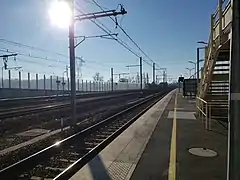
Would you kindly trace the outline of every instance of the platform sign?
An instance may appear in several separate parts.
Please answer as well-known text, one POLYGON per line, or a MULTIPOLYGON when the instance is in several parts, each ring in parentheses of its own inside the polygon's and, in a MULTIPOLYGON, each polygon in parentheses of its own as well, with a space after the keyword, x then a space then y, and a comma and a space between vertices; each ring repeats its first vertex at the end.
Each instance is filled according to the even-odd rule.
POLYGON ((183 82, 184 81, 184 77, 179 77, 178 80, 178 82, 183 82))
POLYGON ((197 79, 184 79, 183 84, 183 96, 192 96, 197 94, 197 79))
POLYGON ((180 76, 178 79, 178 90, 180 93, 181 86, 182 82, 183 84, 184 78, 185 77, 180 76))

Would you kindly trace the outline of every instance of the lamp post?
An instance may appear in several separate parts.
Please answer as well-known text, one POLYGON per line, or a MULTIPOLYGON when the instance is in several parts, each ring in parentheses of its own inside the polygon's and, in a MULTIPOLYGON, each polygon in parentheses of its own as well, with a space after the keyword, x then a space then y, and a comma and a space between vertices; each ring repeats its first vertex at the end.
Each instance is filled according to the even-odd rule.
POLYGON ((191 68, 185 68, 190 71, 189 72, 190 77, 191 79, 191 72, 194 68, 189 69, 191 68))
MULTIPOLYGON (((197 67, 197 83, 199 83, 199 68, 200 54, 199 56, 200 52, 200 49, 205 49, 205 47, 198 47, 197 50, 197 63, 196 61, 197 67)), ((203 41, 199 41, 196 43, 201 44, 207 45, 209 44, 203 41)))
POLYGON ((194 65, 194 69, 195 73, 194 74, 194 78, 196 78, 196 73, 197 75, 196 68, 196 62, 191 61, 189 60, 188 62, 193 64, 194 65))

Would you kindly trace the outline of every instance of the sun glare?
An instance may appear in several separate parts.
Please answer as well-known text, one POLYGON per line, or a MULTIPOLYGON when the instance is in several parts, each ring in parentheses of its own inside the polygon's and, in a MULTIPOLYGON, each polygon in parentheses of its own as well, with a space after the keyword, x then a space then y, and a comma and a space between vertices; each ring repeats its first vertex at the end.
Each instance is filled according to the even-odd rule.
POLYGON ((64 1, 57 1, 59 0, 52 2, 50 7, 49 12, 50 19, 52 24, 56 25, 61 28, 65 28, 69 27, 71 19, 72 13, 68 3, 64 1))

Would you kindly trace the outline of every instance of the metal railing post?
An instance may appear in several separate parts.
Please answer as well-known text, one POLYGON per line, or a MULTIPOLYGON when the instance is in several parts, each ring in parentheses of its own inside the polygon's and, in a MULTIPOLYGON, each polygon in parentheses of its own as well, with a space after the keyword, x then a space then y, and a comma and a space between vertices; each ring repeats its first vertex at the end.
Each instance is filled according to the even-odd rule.
POLYGON ((84 92, 84 81, 82 79, 82 92, 84 92))
POLYGON ((68 76, 67 80, 68 86, 68 92, 70 89, 70 80, 68 76))
POLYGON ((43 81, 44 85, 44 90, 46 90, 46 75, 44 73, 44 83, 43 81))
POLYGON ((28 89, 30 89, 30 73, 28 71, 28 89))
POLYGON ((211 112, 212 108, 210 104, 209 109, 209 122, 208 129, 211 130, 211 112))
POLYGON ((19 71, 19 89, 21 89, 21 71, 19 71))
POLYGON ((11 88, 11 72, 12 71, 8 70, 9 80, 9 88, 11 88))
POLYGON ((38 74, 36 74, 36 88, 38 91, 38 74))
POLYGON ((52 84, 52 74, 50 77, 50 89, 51 91, 53 87, 52 84))
POLYGON ((204 123, 204 118, 203 115, 204 117, 203 111, 204 113, 204 106, 202 100, 201 102, 201 110, 202 110, 201 114, 201 118, 203 125, 204 123))
POLYGON ((208 104, 206 102, 206 112, 205 125, 205 129, 208 129, 208 104))

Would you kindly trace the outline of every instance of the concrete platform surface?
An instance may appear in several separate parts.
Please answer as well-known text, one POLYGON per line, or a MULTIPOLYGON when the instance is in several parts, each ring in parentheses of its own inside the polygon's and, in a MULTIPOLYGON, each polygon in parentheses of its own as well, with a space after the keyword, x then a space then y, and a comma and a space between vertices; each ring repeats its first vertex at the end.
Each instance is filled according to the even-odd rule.
POLYGON ((111 143, 92 160, 74 175, 70 180, 109 180, 107 179, 121 180, 130 179, 131 176, 145 148, 147 143, 153 132, 160 117, 175 91, 172 91, 157 103, 127 129, 111 143))
MULTIPOLYGON (((226 180, 227 148, 227 137, 223 134, 205 130, 201 121, 196 119, 194 115, 195 111, 195 101, 183 98, 175 89, 156 104, 112 142, 91 161, 76 173, 70 180, 107 180, 111 179, 116 180, 169 180, 226 180), (216 151, 218 156, 212 157, 199 157, 188 152, 189 148, 194 148, 192 151, 197 154, 199 152, 195 148, 202 148, 200 152, 204 150, 205 155, 210 151, 213 155, 216 151), (203 148, 211 149, 206 151, 203 148)), ((219 124, 215 123, 213 128, 222 132, 222 128, 219 124)))
MULTIPOLYGON (((160 119, 156 128, 130 180, 166 180, 164 179, 173 180, 226 180, 227 148, 227 137, 214 131, 208 131, 204 129, 204 126, 200 120, 196 120, 193 116, 196 106, 194 101, 182 97, 182 95, 178 94, 176 99, 174 94, 171 100, 160 119), (215 151, 218 155, 214 157, 202 157, 191 154, 187 151, 191 148, 206 148, 215 151), (175 127, 174 126, 174 121, 176 122, 175 127), (165 152, 167 148, 169 151, 165 152)), ((215 124, 215 128, 222 132, 222 127, 218 124, 215 124)))

